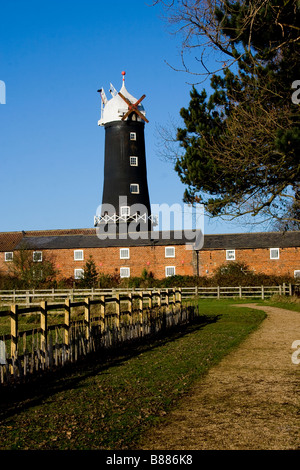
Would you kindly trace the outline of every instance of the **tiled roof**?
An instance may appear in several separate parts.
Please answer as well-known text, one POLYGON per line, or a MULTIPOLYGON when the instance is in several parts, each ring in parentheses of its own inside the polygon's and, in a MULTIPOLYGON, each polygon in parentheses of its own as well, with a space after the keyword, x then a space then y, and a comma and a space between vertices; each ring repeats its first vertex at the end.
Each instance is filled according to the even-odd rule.
POLYGON ((1 233, 0 234, 0 252, 6 252, 13 251, 17 244, 22 240, 23 236, 22 232, 3 232, 1 233))
MULTIPOLYGON (((48 230, 21 232, 6 232, 0 233, 0 251, 12 251, 19 248, 25 243, 27 248, 36 249, 62 249, 91 248, 97 247, 120 246, 174 245, 183 244, 190 241, 187 234, 181 231, 172 232, 152 232, 152 237, 133 239, 101 239, 97 237, 96 229, 70 229, 68 230, 48 230)), ((203 250, 256 248, 287 247, 300 247, 300 231, 294 231, 292 232, 262 232, 231 234, 205 235, 203 250)))
POLYGON ((0 252, 13 251, 20 243, 23 240, 42 237, 42 238, 49 237, 60 236, 64 237, 66 236, 87 235, 91 235, 96 233, 94 229, 63 229, 61 230, 48 230, 30 231, 4 232, 0 232, 0 252))
POLYGON ((269 248, 300 247, 300 231, 291 231, 289 232, 257 232, 234 234, 204 235, 204 245, 203 249, 238 249, 249 248, 247 249, 256 248, 269 248))

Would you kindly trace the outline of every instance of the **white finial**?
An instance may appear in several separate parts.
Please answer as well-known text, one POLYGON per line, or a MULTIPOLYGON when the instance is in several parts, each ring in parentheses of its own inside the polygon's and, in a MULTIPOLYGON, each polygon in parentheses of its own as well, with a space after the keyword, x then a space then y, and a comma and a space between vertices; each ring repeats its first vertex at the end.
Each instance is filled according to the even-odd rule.
POLYGON ((123 79, 122 78, 123 84, 125 84, 125 78, 126 72, 124 71, 122 71, 123 79))

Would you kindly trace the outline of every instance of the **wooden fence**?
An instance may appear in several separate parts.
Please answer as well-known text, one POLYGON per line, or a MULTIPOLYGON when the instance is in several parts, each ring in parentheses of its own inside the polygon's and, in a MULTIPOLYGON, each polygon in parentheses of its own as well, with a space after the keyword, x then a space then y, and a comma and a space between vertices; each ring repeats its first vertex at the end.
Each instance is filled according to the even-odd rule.
POLYGON ((6 327, 9 332, 1 334, 0 330, 0 384, 26 380, 34 373, 63 366, 67 363, 75 362, 81 357, 89 353, 114 347, 162 332, 174 326, 192 321, 197 312, 197 308, 182 302, 182 290, 178 288, 152 291, 106 294, 101 294, 100 298, 94 299, 88 297, 80 301, 73 301, 68 298, 62 303, 49 303, 44 300, 38 305, 27 307, 23 305, 13 304, 7 311, 0 311, 0 328, 6 327))
MULTIPOLYGON (((0 306, 9 306, 14 303, 23 303, 29 305, 39 304, 41 300, 52 301, 64 301, 68 298, 73 301, 76 300, 81 300, 89 297, 93 300, 99 298, 103 295, 121 293, 155 292, 157 288, 142 289, 134 288, 130 289, 118 288, 111 289, 95 288, 90 289, 69 289, 19 290, 0 290, 0 306)), ((221 286, 205 287, 194 286, 181 288, 183 298, 189 298, 195 296, 202 298, 224 298, 228 297, 249 298, 268 298, 274 295, 293 295, 295 292, 298 293, 297 286, 290 284, 283 284, 275 286, 245 286, 225 287, 221 286)))

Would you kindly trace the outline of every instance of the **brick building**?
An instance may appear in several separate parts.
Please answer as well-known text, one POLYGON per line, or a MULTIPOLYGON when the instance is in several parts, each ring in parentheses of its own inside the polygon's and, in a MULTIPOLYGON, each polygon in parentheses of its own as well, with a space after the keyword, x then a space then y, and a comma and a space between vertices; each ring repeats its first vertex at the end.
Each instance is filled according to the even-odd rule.
POLYGON ((160 232, 155 238, 139 239, 135 240, 127 239, 99 239, 96 233, 96 229, 74 229, 72 230, 59 230, 0 233, 0 272, 8 273, 15 252, 21 249, 31 250, 33 259, 38 263, 45 259, 51 260, 58 271, 58 278, 80 278, 87 260, 92 256, 98 271, 104 274, 118 274, 122 277, 130 277, 141 276, 143 269, 153 273, 154 277, 158 279, 174 275, 187 275, 212 276, 214 272, 219 266, 236 261, 246 262, 250 269, 258 273, 295 276, 300 275, 300 237, 299 232, 273 232, 208 235, 204 235, 204 246, 199 250, 187 249, 185 238, 178 238, 178 234, 171 232, 169 238, 164 238, 164 233, 160 232))
POLYGON ((0 273, 9 274, 16 251, 23 249, 32 251, 33 262, 41 263, 46 259, 51 260, 58 273, 58 278, 81 278, 87 259, 92 256, 98 271, 104 274, 117 274, 123 277, 140 277, 144 268, 158 279, 174 275, 212 276, 217 268, 225 263, 236 261, 246 262, 250 269, 260 273, 296 276, 300 273, 300 258, 299 253, 300 241, 299 232, 278 232, 211 235, 204 235, 204 245, 199 249, 187 249, 187 244, 191 242, 186 231, 172 232, 167 237, 165 232, 153 232, 155 218, 152 214, 148 189, 144 130, 145 125, 148 121, 142 102, 146 95, 137 100, 125 88, 125 72, 123 72, 122 86, 119 93, 111 86, 112 99, 108 100, 103 89, 99 90, 101 98, 101 118, 97 123, 105 128, 105 149, 104 184, 101 210, 94 219, 95 228, 86 229, 55 230, 0 233, 0 273), (117 228, 118 237, 114 238, 99 239, 97 229, 106 226, 117 228), (133 239, 128 235, 124 240, 120 234, 124 227, 128 230, 131 225, 148 236, 133 239))

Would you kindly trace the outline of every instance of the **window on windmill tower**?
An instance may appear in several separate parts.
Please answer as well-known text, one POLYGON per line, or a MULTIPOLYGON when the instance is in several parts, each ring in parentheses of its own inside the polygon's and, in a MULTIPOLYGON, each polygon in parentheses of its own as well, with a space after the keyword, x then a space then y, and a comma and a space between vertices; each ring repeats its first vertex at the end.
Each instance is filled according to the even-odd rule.
POLYGON ((121 216, 130 216, 130 206, 123 206, 120 208, 120 212, 121 216))
POLYGON ((139 194, 139 184, 130 184, 130 192, 133 194, 139 194))
POLYGON ((79 260, 83 260, 84 259, 83 250, 74 250, 74 260, 79 261, 79 260))
POLYGON ((130 156, 130 166, 138 166, 138 157, 136 156, 130 156))
POLYGON ((131 132, 130 135, 130 140, 132 141, 136 141, 136 133, 135 132, 131 132))

